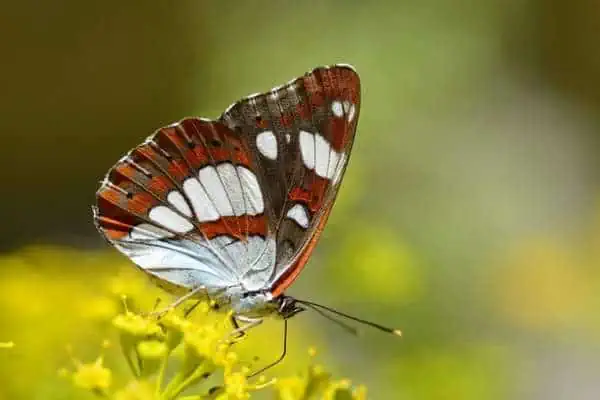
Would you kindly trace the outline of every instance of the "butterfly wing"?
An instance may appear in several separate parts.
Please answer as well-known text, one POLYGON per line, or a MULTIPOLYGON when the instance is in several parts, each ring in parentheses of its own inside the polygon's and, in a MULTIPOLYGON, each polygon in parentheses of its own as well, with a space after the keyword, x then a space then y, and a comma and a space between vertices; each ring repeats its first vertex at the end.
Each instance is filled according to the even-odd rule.
POLYGON ((273 233, 277 244, 275 264, 269 287, 274 296, 281 294, 293 281, 306 263, 323 229, 340 186, 354 139, 360 107, 360 80, 353 68, 345 65, 316 68, 309 73, 267 93, 248 97, 234 104, 221 116, 220 121, 245 139, 255 159, 257 174, 266 202, 265 212, 268 217, 269 231, 273 233))
POLYGON ((160 129, 120 160, 108 173, 97 193, 97 203, 94 212, 96 226, 107 240, 165 287, 171 290, 206 287, 208 291, 238 286, 243 290, 270 289, 276 296, 290 285, 305 264, 326 222, 347 163, 355 132, 360 103, 359 75, 349 66, 338 65, 319 68, 267 93, 248 97, 230 106, 217 121, 189 118, 160 129))
POLYGON ((256 167, 247 144, 236 134, 220 122, 194 118, 190 118, 160 129, 119 161, 108 173, 97 193, 97 204, 94 210, 96 226, 107 240, 152 276, 171 289, 204 287, 218 289, 239 285, 242 280, 250 286, 262 287, 269 277, 275 261, 275 242, 269 235, 264 200, 255 172, 256 167))

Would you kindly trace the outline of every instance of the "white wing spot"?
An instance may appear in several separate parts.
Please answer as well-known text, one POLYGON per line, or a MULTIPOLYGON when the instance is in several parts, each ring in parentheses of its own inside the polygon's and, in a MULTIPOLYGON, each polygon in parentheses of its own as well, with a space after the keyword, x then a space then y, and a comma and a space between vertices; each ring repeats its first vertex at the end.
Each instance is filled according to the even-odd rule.
POLYGON ((263 198, 259 184, 255 174, 246 168, 239 166, 237 168, 241 179, 246 201, 251 209, 247 210, 247 214, 252 215, 260 214, 264 212, 264 205, 263 198))
POLYGON ((346 100, 342 102, 338 100, 334 100, 331 104, 331 110, 335 117, 341 118, 345 115, 349 123, 354 119, 356 111, 355 105, 351 101, 346 100))
POLYGON ((277 158, 277 141, 275 136, 272 131, 264 131, 257 135, 256 142, 257 147, 261 154, 269 159, 274 160, 277 158))
POLYGON ((332 148, 331 148, 329 156, 329 161, 327 173, 327 178, 332 179, 335 175, 337 169, 339 165, 340 156, 338 152, 332 148))
POLYGON ((333 183, 334 185, 338 183, 341 178, 347 159, 347 157, 346 153, 341 153, 337 167, 332 178, 333 183))
POLYGON ((318 133, 314 134, 304 131, 300 131, 299 140, 301 153, 303 161, 306 167, 311 170, 315 170, 316 174, 324 178, 330 179, 335 178, 344 162, 341 158, 340 153, 333 149, 327 140, 318 133))
POLYGON ((347 117, 348 122, 350 122, 354 119, 355 115, 356 108, 354 104, 351 103, 347 103, 349 104, 348 108, 347 117))
POLYGON ((286 142, 289 143, 290 143, 291 139, 291 135, 288 133, 285 134, 286 142))
POLYGON ((188 178, 183 184, 183 188, 193 207, 197 220, 201 222, 219 220, 220 215, 200 183, 196 178, 188 178))
POLYGON ((331 108, 333 115, 339 118, 343 117, 344 113, 344 110, 341 102, 337 100, 334 100, 331 104, 331 108))
POLYGON ((151 224, 143 223, 134 227, 130 233, 129 238, 131 240, 153 240, 165 238, 174 236, 172 233, 151 224))
POLYGON ((304 206, 300 204, 296 204, 288 210, 286 214, 287 217, 293 220, 300 226, 305 229, 309 227, 309 219, 306 210, 304 206))
POLYGON ((232 163, 224 163, 217 166, 217 171, 221 178, 223 184, 233 207, 234 212, 237 217, 246 213, 246 207, 240 181, 237 174, 236 169, 232 163))
POLYGON ((149 213, 149 218, 153 221, 159 224, 172 231, 180 233, 186 233, 192 230, 194 227, 189 221, 179 215, 169 208, 165 206, 158 206, 151 209, 149 213))
POLYGON ((192 217, 192 213, 187 203, 182 195, 177 191, 171 191, 167 196, 168 202, 176 208, 180 212, 188 217, 192 217))
POLYGON ((300 130, 299 137, 300 148, 303 161, 305 165, 308 169, 314 169, 314 164, 315 160, 314 153, 315 148, 314 135, 308 132, 300 130))
POLYGON ((218 213, 222 216, 233 216, 234 212, 225 188, 222 183, 216 168, 212 166, 208 166, 201 169, 198 174, 200 180, 208 195, 213 201, 218 213))
POLYGON ((328 169, 330 150, 330 145, 327 140, 317 133, 315 136, 315 148, 316 152, 315 157, 315 168, 316 174, 322 177, 328 177, 328 169))

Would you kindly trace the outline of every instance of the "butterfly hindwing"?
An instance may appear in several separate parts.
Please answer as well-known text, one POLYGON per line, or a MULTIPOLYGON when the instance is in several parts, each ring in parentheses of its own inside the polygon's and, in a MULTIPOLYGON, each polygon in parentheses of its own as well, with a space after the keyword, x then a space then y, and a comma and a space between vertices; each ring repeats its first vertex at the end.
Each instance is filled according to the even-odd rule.
POLYGON ((216 287, 236 284, 244 276, 260 284, 268 278, 267 267, 274 263, 274 241, 268 238, 268 226, 264 209, 265 205, 248 147, 241 138, 220 122, 192 118, 188 118, 158 131, 124 157, 110 170, 97 194, 95 216, 97 227, 111 243, 151 274, 180 286, 193 287, 200 282, 216 287), (255 276, 254 269, 256 265, 262 272, 259 277, 255 276))

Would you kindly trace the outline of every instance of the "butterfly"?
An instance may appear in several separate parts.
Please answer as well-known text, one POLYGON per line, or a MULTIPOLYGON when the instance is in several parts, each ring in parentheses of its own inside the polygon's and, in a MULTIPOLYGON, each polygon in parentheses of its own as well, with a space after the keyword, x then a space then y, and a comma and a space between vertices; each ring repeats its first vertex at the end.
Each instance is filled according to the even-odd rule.
POLYGON ((261 322, 265 316, 275 313, 285 320, 309 307, 324 315, 327 310, 399 335, 399 331, 353 317, 321 305, 287 296, 285 292, 304 268, 327 222, 347 166, 357 127, 361 102, 360 78, 354 68, 348 65, 339 64, 315 69, 267 92, 248 96, 229 106, 218 119, 188 118, 159 129, 123 157, 109 170, 96 194, 96 205, 93 209, 96 227, 108 242, 128 257, 160 286, 173 293, 182 293, 176 304, 191 297, 210 299, 217 309, 233 311, 232 322, 240 333, 261 322), (247 324, 241 328, 238 320, 247 324))

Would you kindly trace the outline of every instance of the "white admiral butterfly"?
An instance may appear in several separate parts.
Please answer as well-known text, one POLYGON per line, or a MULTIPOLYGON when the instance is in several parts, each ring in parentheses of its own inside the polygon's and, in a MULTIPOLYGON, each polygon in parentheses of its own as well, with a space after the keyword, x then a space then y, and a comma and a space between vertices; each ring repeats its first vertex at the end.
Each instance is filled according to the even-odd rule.
POLYGON ((233 309, 233 322, 240 333, 259 323, 265 315, 276 313, 286 320, 309 306, 325 316, 327 311, 400 335, 399 331, 353 317, 314 303, 285 296, 284 292, 298 276, 313 251, 330 213, 349 159, 360 111, 360 80, 354 69, 346 64, 320 68, 262 94, 251 95, 233 104, 216 120, 188 118, 158 130, 114 165, 109 171, 98 191, 94 217, 97 228, 107 240, 167 290, 187 292, 175 304, 191 297, 210 298, 219 309, 233 309), (237 320, 248 323, 239 329, 237 320))

